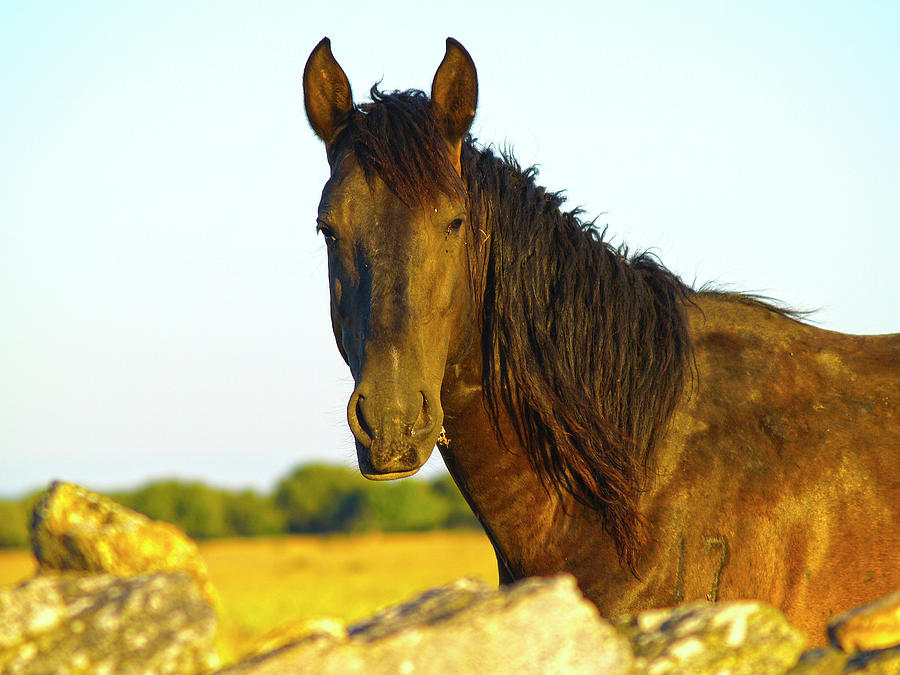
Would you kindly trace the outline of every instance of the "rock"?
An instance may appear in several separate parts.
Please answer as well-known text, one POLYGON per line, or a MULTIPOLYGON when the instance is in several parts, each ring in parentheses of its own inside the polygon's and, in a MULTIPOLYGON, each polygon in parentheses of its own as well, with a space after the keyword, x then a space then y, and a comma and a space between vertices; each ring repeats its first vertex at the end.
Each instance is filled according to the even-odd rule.
POLYGON ((216 594, 209 580, 205 562, 199 556, 196 544, 173 524, 152 520, 107 498, 75 485, 55 481, 35 506, 32 522, 32 548, 40 566, 39 573, 70 570, 128 576, 160 571, 184 571, 194 578, 203 594, 214 606, 217 602, 216 594))
POLYGON ((120 578, 109 575, 42 575, 11 589, 0 590, 0 672, 11 675, 18 673, 176 673, 180 675, 205 672, 218 665, 213 643, 216 623, 214 610, 202 596, 195 581, 184 572, 120 578))
POLYGON ((344 639, 349 635, 346 628, 338 619, 328 618, 313 618, 295 621, 284 624, 267 633, 254 641, 244 655, 244 658, 263 655, 307 639, 329 638, 344 639))
MULTIPOLYGON (((446 673, 472 672, 642 674, 693 673, 828 675, 855 673, 900 675, 900 593, 835 618, 827 629, 835 648, 817 649, 801 655, 804 640, 778 610, 759 602, 696 603, 623 617, 610 624, 583 598, 571 576, 532 578, 498 591, 467 579, 428 592, 347 629, 335 620, 306 620, 288 624, 259 639, 247 658, 219 673, 261 675, 267 673, 304 672, 327 674, 446 673)), ((55 482, 35 506, 31 543, 42 574, 14 589, 0 590, 0 673, 205 673, 218 666, 214 646, 216 596, 195 544, 173 525, 148 518, 76 485, 55 482)))
POLYGON ((843 673, 855 673, 869 675, 898 675, 900 671, 900 647, 874 651, 860 652, 854 655, 848 660, 843 673))
POLYGON ((306 672, 323 674, 468 673, 631 673, 632 656, 627 643, 580 594, 572 577, 566 576, 529 579, 501 590, 490 590, 480 583, 466 579, 425 593, 407 603, 388 610, 350 628, 347 638, 320 634, 268 654, 245 660, 221 673, 262 675, 267 673, 306 672))
POLYGON ((900 645, 900 591, 878 601, 856 609, 837 617, 828 623, 828 634, 833 644, 846 652, 877 650, 900 645))
POLYGON ((787 675, 841 675, 844 671, 844 667, 849 658, 847 654, 839 650, 828 648, 818 648, 803 654, 797 664, 788 671, 787 675))
POLYGON ((683 605, 672 609, 649 610, 632 617, 617 618, 613 624, 629 639, 636 657, 636 671, 658 675, 689 672, 696 675, 722 673, 755 675, 782 674, 796 664, 804 646, 804 639, 775 608, 756 602, 744 601, 712 604, 700 602, 683 605))

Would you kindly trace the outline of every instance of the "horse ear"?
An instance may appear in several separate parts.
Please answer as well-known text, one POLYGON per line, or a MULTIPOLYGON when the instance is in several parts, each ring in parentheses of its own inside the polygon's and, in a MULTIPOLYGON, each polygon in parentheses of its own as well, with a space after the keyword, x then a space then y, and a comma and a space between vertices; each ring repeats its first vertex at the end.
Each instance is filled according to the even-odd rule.
POLYGON ((472 58, 463 46, 453 38, 447 38, 445 55, 435 74, 432 85, 431 97, 433 113, 451 150, 451 158, 458 171, 460 168, 460 156, 462 140, 467 134, 475 116, 478 94, 477 72, 472 58))
POLYGON ((333 56, 329 38, 325 37, 317 45, 311 53, 304 68, 303 77, 304 102, 308 120, 317 136, 329 147, 333 144, 353 108, 352 95, 348 78, 333 56))

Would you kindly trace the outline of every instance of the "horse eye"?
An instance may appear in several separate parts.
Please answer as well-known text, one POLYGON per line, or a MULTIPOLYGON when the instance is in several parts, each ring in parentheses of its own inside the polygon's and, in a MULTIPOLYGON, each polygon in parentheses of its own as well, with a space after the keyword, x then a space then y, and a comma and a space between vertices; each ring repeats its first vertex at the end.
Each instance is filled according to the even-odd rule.
POLYGON ((332 244, 336 239, 336 235, 333 229, 329 226, 319 221, 316 228, 316 231, 322 234, 327 244, 332 244))
POLYGON ((453 231, 458 231, 462 225, 463 221, 461 218, 456 218, 448 224, 447 232, 448 234, 453 231))

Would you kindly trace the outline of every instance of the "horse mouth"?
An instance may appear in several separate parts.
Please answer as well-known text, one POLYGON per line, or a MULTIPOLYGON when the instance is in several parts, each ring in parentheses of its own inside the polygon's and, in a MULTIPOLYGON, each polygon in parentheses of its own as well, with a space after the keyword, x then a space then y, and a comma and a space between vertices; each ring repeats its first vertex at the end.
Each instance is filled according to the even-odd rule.
POLYGON ((394 471, 382 473, 372 472, 368 470, 360 469, 361 474, 367 479, 373 481, 389 481, 408 477, 417 473, 422 467, 417 467, 413 469, 402 471, 394 471))
POLYGON ((376 460, 372 455, 372 449, 362 446, 357 440, 357 456, 359 471, 366 479, 374 481, 387 481, 399 479, 411 476, 417 473, 427 461, 431 454, 430 447, 428 452, 423 452, 414 446, 405 447, 403 454, 389 453, 387 459, 376 450, 376 460))

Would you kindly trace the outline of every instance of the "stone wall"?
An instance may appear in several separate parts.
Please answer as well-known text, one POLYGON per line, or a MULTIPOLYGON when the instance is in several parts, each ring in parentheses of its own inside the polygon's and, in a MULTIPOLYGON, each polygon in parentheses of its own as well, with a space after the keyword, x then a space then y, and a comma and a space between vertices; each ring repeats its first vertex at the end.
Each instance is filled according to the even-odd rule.
POLYGON ((75 485, 53 484, 36 507, 32 530, 33 549, 40 566, 36 577, 14 588, 0 589, 0 673, 220 673, 256 675, 266 673, 562 673, 647 674, 686 673, 777 674, 900 673, 900 593, 837 618, 827 626, 831 647, 804 652, 804 638, 772 607, 759 602, 694 603, 606 620, 582 597, 572 577, 533 578, 499 590, 465 579, 431 591, 348 628, 332 620, 290 622, 255 653, 223 668, 214 653, 216 595, 195 545, 172 525, 153 521, 75 485))

